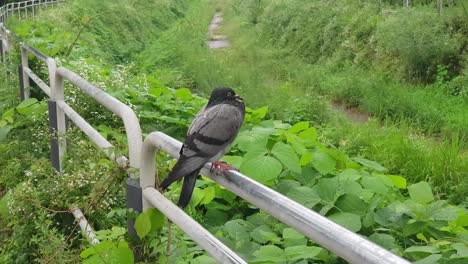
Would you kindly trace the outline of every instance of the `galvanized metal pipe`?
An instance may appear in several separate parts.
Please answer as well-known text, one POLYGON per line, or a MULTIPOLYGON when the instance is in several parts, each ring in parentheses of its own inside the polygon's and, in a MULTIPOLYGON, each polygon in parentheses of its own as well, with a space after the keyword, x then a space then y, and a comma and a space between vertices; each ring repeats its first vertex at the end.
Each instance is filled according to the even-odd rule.
POLYGON ((100 243, 100 242, 96 237, 93 230, 82 212, 76 205, 72 205, 71 209, 72 213, 86 237, 90 239, 91 244, 95 245, 100 243))
POLYGON ((83 118, 65 102, 62 100, 56 102, 58 107, 62 109, 66 116, 84 132, 97 146, 103 150, 107 157, 111 160, 116 160, 117 164, 123 166, 127 164, 127 157, 121 156, 115 159, 115 153, 112 151, 113 145, 108 141, 95 129, 83 118))
MULTIPOLYGON (((140 154, 142 142, 141 128, 137 117, 131 108, 94 86, 77 74, 63 67, 57 68, 56 89, 55 93, 60 94, 61 99, 57 98, 59 100, 63 100, 63 80, 64 78, 68 80, 73 84, 93 98, 102 105, 111 111, 122 119, 125 127, 128 142, 130 166, 136 168, 140 168, 140 154)), ((134 174, 132 177, 136 177, 134 174)))
POLYGON ((143 200, 145 200, 154 207, 158 208, 161 212, 167 216, 172 222, 178 226, 213 257, 220 263, 247 263, 235 253, 204 228, 196 221, 189 216, 182 210, 162 195, 162 194, 152 187, 148 187, 143 190, 143 200))
POLYGON ((51 94, 50 88, 46 83, 29 68, 27 67, 23 67, 23 72, 27 75, 46 93, 49 98, 51 94))
MULTIPOLYGON (((294 228, 308 237, 312 240, 333 252, 351 263, 396 264, 409 264, 410 262, 394 254, 361 236, 350 231, 279 193, 257 182, 238 172, 232 171, 226 172, 219 176, 210 172, 210 168, 211 164, 207 163, 203 168, 202 173, 211 179, 267 212, 284 223, 294 228)), ((148 154, 154 154, 156 151, 148 151, 150 145, 167 153, 174 158, 178 158, 182 143, 160 132, 152 132, 145 140, 142 153, 141 183, 143 189, 154 183, 155 166, 148 167, 154 164, 154 155, 147 157, 148 154), (153 160, 153 163, 148 161, 153 160)))

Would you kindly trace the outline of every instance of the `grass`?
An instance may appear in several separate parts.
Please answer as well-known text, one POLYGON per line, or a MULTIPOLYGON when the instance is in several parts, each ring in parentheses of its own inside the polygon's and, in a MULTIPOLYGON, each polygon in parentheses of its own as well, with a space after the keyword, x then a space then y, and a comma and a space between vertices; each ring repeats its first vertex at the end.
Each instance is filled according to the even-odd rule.
POLYGON ((270 109, 272 117, 288 121, 310 120, 321 126, 330 143, 356 155, 360 154, 384 164, 392 173, 404 175, 412 181, 427 180, 434 183, 442 198, 451 195, 456 202, 463 202, 462 193, 466 193, 466 185, 462 184, 468 170, 466 156, 468 119, 466 110, 468 105, 464 98, 449 95, 440 87, 443 83, 428 85, 406 83, 377 70, 357 66, 344 62, 341 66, 332 61, 309 64, 286 48, 278 48, 262 40, 259 30, 244 17, 237 14, 231 9, 235 6, 220 4, 225 14, 225 23, 221 33, 227 35, 233 47, 225 50, 210 50, 205 46, 207 26, 214 12, 214 5, 207 9, 196 10, 200 19, 196 22, 189 20, 182 20, 156 43, 143 53, 141 64, 149 72, 155 71, 158 77, 171 73, 166 85, 178 87, 186 86, 207 93, 214 86, 231 86, 244 96, 249 106, 256 107, 267 105, 270 109), (363 126, 347 124, 332 111, 329 103, 334 100, 343 102, 350 107, 355 107, 377 118, 375 122, 363 126))
MULTIPOLYGON (((307 119, 326 128, 332 143, 356 154, 361 154, 384 164, 395 174, 403 174, 415 181, 426 178, 438 185, 441 193, 452 193, 453 187, 460 183, 468 167, 464 159, 468 123, 467 103, 464 97, 447 95, 441 87, 445 85, 444 81, 430 85, 417 85, 405 83, 377 70, 357 66, 345 61, 339 64, 333 59, 312 64, 299 57, 286 46, 282 48, 273 45, 260 37, 262 32, 250 21, 259 15, 251 12, 248 17, 241 15, 229 1, 216 4, 216 1, 207 0, 195 3, 184 16, 175 11, 160 21, 172 21, 174 24, 155 22, 159 26, 152 31, 147 29, 135 36, 129 35, 136 26, 147 28, 149 24, 144 20, 157 18, 148 13, 134 22, 115 25, 109 22, 117 17, 119 12, 111 13, 101 21, 92 15, 96 11, 86 9, 81 5, 72 9, 65 6, 61 16, 69 17, 67 27, 72 31, 83 26, 89 27, 90 32, 80 37, 70 56, 76 58, 86 54, 94 54, 110 62, 133 60, 147 75, 150 82, 153 78, 170 87, 188 87, 206 93, 216 86, 231 86, 244 96, 250 107, 269 106, 272 117, 291 122, 307 119), (340 101, 351 107, 356 107, 385 123, 384 129, 377 125, 371 127, 349 126, 340 121, 336 121, 335 113, 331 109, 329 101, 340 101), (217 7, 222 8, 225 14, 225 24, 221 33, 228 35, 233 45, 231 49, 212 51, 205 46, 207 27, 217 7), (96 35, 117 37, 105 32, 128 32, 114 39, 95 39, 96 35), (123 53, 115 52, 133 37, 136 41, 133 46, 125 48, 123 53), (90 26, 87 21, 88 16, 100 25, 90 26), (103 43, 112 43, 110 49, 103 49, 103 43), (441 141, 426 139, 424 135, 433 136, 441 141), (154 36, 147 39, 140 37, 143 33, 154 36), (348 142, 347 146, 339 145, 343 141, 348 142)), ((32 34, 39 37, 44 36, 52 42, 55 36, 61 36, 60 32, 44 32, 43 25, 61 17, 51 16, 34 25, 29 22, 22 24, 12 19, 11 25, 20 32, 24 28, 36 28, 32 34)), ((124 8, 132 12, 140 8, 128 2, 124 8)), ((42 43, 43 49, 52 53, 49 43, 42 43)), ((186 5, 178 2, 175 7, 185 11, 186 5)), ((68 47, 72 38, 69 42, 58 42, 64 47, 68 47)))

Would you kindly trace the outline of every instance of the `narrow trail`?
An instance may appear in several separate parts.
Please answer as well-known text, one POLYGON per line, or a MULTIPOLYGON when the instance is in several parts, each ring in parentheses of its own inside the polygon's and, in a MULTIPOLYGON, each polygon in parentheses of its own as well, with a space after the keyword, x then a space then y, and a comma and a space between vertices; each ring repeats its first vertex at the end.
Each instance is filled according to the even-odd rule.
POLYGON ((222 25, 221 24, 223 21, 222 12, 218 11, 219 12, 216 12, 209 26, 208 31, 209 40, 207 41, 207 45, 212 49, 226 48, 231 46, 229 40, 227 40, 226 36, 221 34, 217 34, 217 30, 221 29, 222 25))

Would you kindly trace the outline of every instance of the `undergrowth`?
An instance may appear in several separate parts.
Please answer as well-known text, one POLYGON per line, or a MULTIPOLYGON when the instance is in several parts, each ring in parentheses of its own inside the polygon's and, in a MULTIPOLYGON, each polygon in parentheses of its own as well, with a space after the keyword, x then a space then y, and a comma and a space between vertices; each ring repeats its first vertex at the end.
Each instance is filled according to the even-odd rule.
MULTIPOLYGON (((206 99, 191 92, 207 93, 213 86, 230 85, 247 100, 248 108, 245 125, 225 159, 245 174, 411 261, 450 263, 464 263, 468 257, 466 182, 465 124, 464 113, 463 58, 452 52, 463 39, 450 39, 447 49, 422 62, 429 71, 414 71, 412 58, 406 59, 404 50, 391 50, 383 44, 368 47, 379 21, 377 7, 367 2, 361 5, 346 2, 346 8, 325 8, 321 2, 308 3, 305 7, 315 14, 312 22, 321 27, 309 28, 298 19, 291 25, 291 12, 298 15, 299 1, 227 1, 216 5, 214 1, 119 1, 112 3, 83 0, 61 5, 31 21, 10 20, 9 25, 20 39, 59 59, 60 64, 66 66, 131 107, 137 113, 144 133, 159 130, 181 140, 191 120, 206 99), (211 52, 205 47, 206 29, 216 7, 225 8, 228 32, 235 48, 219 52, 211 52), (337 99, 372 113, 379 119, 362 126, 352 125, 334 116, 327 103, 328 99, 337 99), (381 55, 385 59, 381 67, 388 67, 399 77, 395 79, 378 69, 374 75, 368 72, 381 55), (62 27, 50 27, 51 22, 61 21, 62 27), (282 27, 265 29, 273 21, 282 27), (346 25, 361 25, 353 33, 346 25), (366 40, 346 42, 348 36, 366 40), (263 42, 269 35, 280 41, 263 42), (403 65, 401 69, 394 68, 394 59, 403 65), (441 135, 440 139, 426 138, 428 134, 441 135), (357 15, 372 10, 372 17, 357 15), (382 49, 378 54, 371 50, 377 47, 382 49), (453 202, 446 201, 450 193, 453 202), (282 37, 275 34, 293 34, 282 37), (264 18, 271 15, 271 22, 264 18)), ((91 144, 82 133, 72 126, 67 134, 68 150, 63 174, 54 172, 48 161, 47 105, 45 100, 31 99, 18 103, 15 66, 9 75, 1 75, 0 162, 0 262, 77 263, 101 263, 103 259, 117 263, 134 263, 133 250, 139 252, 143 262, 176 263, 209 263, 214 261, 177 227, 173 227, 172 251, 166 256, 167 232, 166 219, 156 210, 149 210, 137 216, 135 227, 141 240, 136 242, 126 234, 126 220, 137 215, 126 209, 124 187, 126 174, 91 144), (76 204, 82 209, 102 242, 94 247, 80 233, 70 213, 70 206, 76 204)), ((200 177, 187 212, 250 263, 343 263, 338 257, 207 178, 200 177)), ((122 123, 104 109, 71 86, 66 86, 67 101, 105 137, 114 144, 116 153, 127 153, 122 123)), ((160 152, 157 157, 159 178, 164 178, 175 161, 160 152)), ((438 27, 427 29, 430 34, 451 38, 463 30, 459 28, 446 32, 438 27)), ((175 201, 182 185, 178 182, 164 195, 175 201)), ((394 29, 389 25, 407 17, 399 13, 382 27, 382 31, 394 29)), ((458 12, 447 23, 458 26, 458 12)), ((45 74, 37 62, 31 66, 45 74)), ((417 21, 428 21, 422 13, 417 21)))

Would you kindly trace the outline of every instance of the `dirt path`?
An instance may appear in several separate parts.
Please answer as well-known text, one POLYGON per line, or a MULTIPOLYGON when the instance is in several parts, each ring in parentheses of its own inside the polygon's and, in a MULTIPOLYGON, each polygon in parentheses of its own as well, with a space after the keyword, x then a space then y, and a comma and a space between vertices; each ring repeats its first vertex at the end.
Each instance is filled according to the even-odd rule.
POLYGON ((207 44, 211 49, 215 49, 224 48, 230 47, 230 42, 227 40, 225 35, 219 34, 216 33, 217 30, 221 29, 222 25, 221 24, 223 21, 222 12, 217 11, 210 24, 208 30, 209 41, 208 39, 207 44))
POLYGON ((349 121, 355 123, 367 123, 369 119, 369 115, 360 111, 359 109, 355 108, 347 108, 344 104, 337 102, 333 102, 329 105, 331 105, 332 109, 346 116, 349 121))

